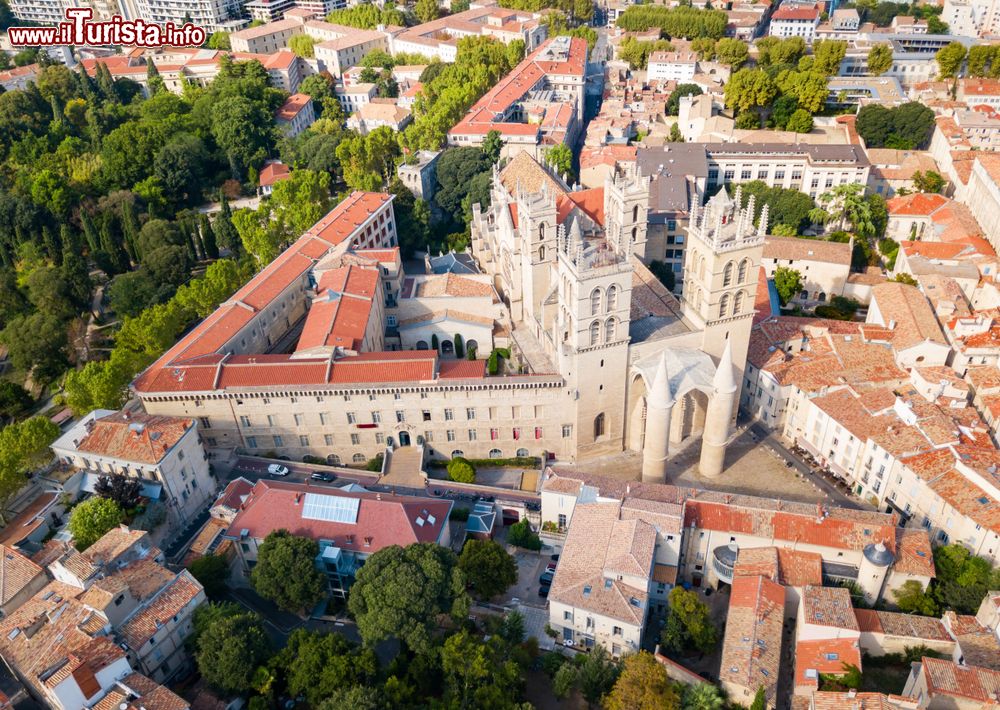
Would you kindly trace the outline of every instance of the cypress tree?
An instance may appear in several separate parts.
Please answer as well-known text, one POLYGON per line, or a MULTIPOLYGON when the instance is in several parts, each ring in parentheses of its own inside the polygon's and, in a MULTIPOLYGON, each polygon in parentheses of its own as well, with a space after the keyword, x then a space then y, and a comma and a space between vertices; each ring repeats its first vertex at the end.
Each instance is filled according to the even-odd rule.
POLYGON ((211 259, 218 259, 219 253, 213 228, 207 215, 200 213, 199 220, 201 238, 206 256, 211 259))
POLYGON ((125 272, 128 268, 127 257, 122 248, 122 238, 118 228, 117 220, 111 213, 105 213, 101 229, 100 240, 101 250, 106 253, 109 259, 109 264, 116 274, 125 272))
MULTIPOLYGON (((82 311, 88 306, 92 285, 87 266, 81 254, 72 248, 72 244, 64 239, 63 260, 61 268, 61 276, 68 289, 74 304, 82 311)), ((69 228, 64 224, 64 231, 69 228)))
POLYGON ((80 218, 85 240, 92 257, 100 248, 99 239, 97 233, 91 220, 85 211, 80 211, 80 218))
POLYGON ((97 85, 101 93, 106 100, 117 103, 118 97, 114 81, 106 64, 102 62, 98 64, 97 75, 97 85))
POLYGON ((140 263, 142 259, 143 255, 140 250, 138 237, 139 227, 135 214, 133 203, 129 200, 124 200, 121 205, 121 212, 122 228, 124 243, 128 252, 135 263, 140 263))
POLYGON ((52 261, 57 265, 61 264, 62 258, 62 252, 58 237, 54 231, 47 225, 43 225, 41 229, 43 243, 47 254, 52 261))
POLYGON ((53 116, 53 121, 59 124, 63 124, 64 114, 63 107, 59 98, 56 94, 53 94, 50 99, 50 106, 53 116))
POLYGON ((94 99, 96 92, 93 80, 87 72, 81 62, 77 75, 78 83, 80 88, 80 92, 83 97, 89 103, 94 99))
POLYGON ((241 241, 238 233, 232 222, 232 215, 227 198, 223 195, 221 199, 221 211, 214 224, 214 229, 217 245, 222 248, 226 248, 235 254, 241 253, 241 241))

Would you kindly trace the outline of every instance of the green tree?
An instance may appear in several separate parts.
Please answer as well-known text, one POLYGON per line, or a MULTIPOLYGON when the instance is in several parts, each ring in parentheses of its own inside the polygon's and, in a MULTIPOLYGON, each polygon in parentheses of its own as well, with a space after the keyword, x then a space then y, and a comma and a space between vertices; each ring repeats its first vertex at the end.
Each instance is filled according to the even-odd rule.
POLYGON ((214 620, 198 635, 196 661, 201 674, 212 686, 229 693, 247 693, 253 686, 253 680, 256 670, 270 656, 270 646, 259 617, 251 613, 242 613, 234 615, 227 615, 214 620))
POLYGON ((737 129, 744 130, 758 130, 761 126, 761 119, 757 111, 751 109, 741 113, 736 117, 735 126, 737 129))
POLYGON ((871 205, 864 197, 865 186, 856 183, 839 185, 820 196, 819 201, 824 206, 832 221, 842 225, 848 222, 856 234, 865 237, 874 236, 875 230, 871 205))
POLYGON ((564 143, 561 143, 548 149, 545 154, 546 163, 552 167, 559 176, 567 176, 570 183, 572 183, 574 174, 573 165, 573 153, 569 146, 564 143))
POLYGON ((689 686, 684 690, 682 706, 683 710, 724 710, 727 706, 725 700, 717 686, 707 683, 701 683, 689 686))
POLYGON ((203 586, 208 597, 214 599, 222 597, 228 588, 228 579, 230 575, 229 563, 223 555, 207 554, 195 560, 188 566, 188 570, 203 586))
POLYGON ((507 535, 507 542, 509 544, 531 550, 537 550, 541 549, 541 542, 538 536, 532 531, 527 519, 523 518, 508 528, 507 535))
POLYGON ((26 473, 47 461, 51 456, 49 446, 59 434, 59 428, 45 416, 39 415, 17 423, 9 424, 0 430, 0 512, 4 509, 6 503, 26 485, 26 473))
POLYGON ((219 31, 215 31, 209 38, 207 44, 210 49, 223 50, 231 50, 229 35, 229 32, 219 31))
POLYGON ((795 98, 799 109, 803 109, 811 113, 815 113, 822 109, 828 95, 827 77, 815 71, 809 71, 803 72, 786 70, 781 72, 777 78, 777 85, 783 95, 795 98))
POLYGON ((340 634, 297 629, 289 638, 286 645, 271 662, 272 666, 278 669, 284 678, 288 691, 293 697, 304 696, 311 707, 317 707, 325 699, 337 692, 358 685, 369 685, 375 680, 378 669, 378 662, 373 650, 359 648, 340 634))
POLYGON ((486 157, 490 162, 495 164, 499 161, 504 143, 501 133, 496 130, 492 130, 487 133, 482 146, 482 151, 486 157))
POLYGON ((417 0, 413 11, 422 23, 430 22, 437 19, 439 10, 436 0, 417 0))
POLYGON ((445 699, 449 707, 464 708, 496 708, 511 707, 510 698, 519 694, 521 683, 521 671, 516 662, 509 658, 506 646, 499 637, 493 637, 487 641, 482 641, 474 637, 465 629, 446 638, 441 653, 441 665, 445 683, 445 699))
POLYGON ((813 119, 809 112, 802 109, 798 109, 791 116, 786 126, 786 130, 798 133, 808 133, 812 131, 813 127, 813 119))
POLYGON ((758 687, 753 700, 750 706, 750 710, 767 710, 767 699, 764 685, 758 687))
POLYGON ((54 381, 65 369, 68 363, 67 357, 68 341, 66 325, 58 316, 40 312, 25 316, 18 316, 12 319, 0 333, 0 341, 8 347, 8 355, 13 366, 21 372, 29 373, 34 381, 45 384, 54 381))
POLYGON ((748 69, 744 68, 734 73, 724 87, 725 104, 728 108, 744 112, 757 107, 768 106, 777 93, 777 87, 772 79, 765 71, 758 69, 748 69))
POLYGON ((786 267, 779 266, 775 271, 774 276, 774 283, 782 306, 787 305, 802 289, 802 278, 799 271, 786 267))
POLYGON ((879 76, 885 73, 892 66, 893 60, 893 52, 891 46, 887 44, 877 44, 872 46, 868 53, 867 60, 868 73, 874 76, 879 76))
MULTIPOLYGON (((334 691, 332 695, 318 706, 319 710, 341 710, 346 707, 352 710, 381 710, 386 707, 394 706, 387 701, 380 688, 365 686, 354 686, 349 688, 344 688, 334 691)), ((396 679, 390 677, 390 681, 396 679)))
POLYGON ((938 50, 935 56, 939 69, 939 78, 954 78, 958 73, 966 57, 966 46, 960 42, 954 41, 938 50))
POLYGON ((492 540, 481 540, 471 539, 466 541, 458 561, 459 568, 463 573, 472 592, 479 599, 488 600, 501 594, 517 581, 518 571, 516 562, 499 543, 492 540))
POLYGON ((0 416, 9 417, 15 417, 26 411, 33 403, 33 399, 28 391, 18 384, 10 381, 0 381, 0 416))
POLYGON ((314 57, 314 46, 316 43, 316 39, 309 35, 305 34, 299 34, 290 38, 288 45, 293 53, 300 57, 306 58, 310 58, 314 57))
POLYGON ((698 96, 703 94, 702 88, 695 84, 679 84, 671 93, 666 103, 666 115, 675 116, 679 114, 679 106, 681 98, 688 96, 698 96))
POLYGON ((89 547, 106 533, 121 524, 124 519, 124 513, 119 505, 115 501, 108 498, 94 497, 79 504, 72 511, 68 525, 75 546, 78 550, 82 551, 89 547))
POLYGON ((347 604, 357 623, 359 631, 366 644, 372 644, 394 636, 411 651, 421 653, 430 649, 439 615, 448 614, 457 619, 465 618, 469 607, 469 598, 465 591, 465 581, 453 552, 434 543, 418 543, 403 547, 395 545, 384 548, 372 555, 358 572, 347 604))
POLYGON ((480 149, 471 147, 460 147, 445 151, 438 160, 436 173, 438 185, 433 201, 442 212, 449 216, 453 224, 462 224, 464 220, 463 203, 470 190, 472 179, 479 174, 489 175, 492 167, 490 160, 480 149))
POLYGON ((603 646, 599 645, 583 656, 583 661, 579 664, 576 682, 582 694, 587 701, 594 704, 611 691, 617 680, 621 671, 620 665, 611 657, 603 646))
POLYGON ((736 70, 743 66, 748 60, 749 54, 747 43, 743 40, 727 38, 723 38, 718 40, 715 46, 715 50, 718 61, 729 66, 734 70, 736 70))
POLYGON ((647 650, 626 656, 622 664, 621 672, 611 691, 603 700, 604 710, 680 710, 681 696, 678 685, 672 682, 668 676, 664 667, 647 650))
POLYGON ((251 584, 256 592, 275 603, 282 609, 299 612, 309 610, 323 598, 326 590, 323 576, 315 567, 315 560, 319 553, 318 543, 310 538, 295 536, 282 528, 269 534, 259 548, 257 563, 251 573, 251 584))
POLYGON ((476 470, 473 465, 466 459, 462 457, 456 457, 448 462, 447 467, 448 474, 451 480, 463 483, 475 483, 476 470))
POLYGON ((902 612, 912 614, 935 617, 939 616, 939 610, 932 596, 926 592, 918 580, 909 580, 893 592, 897 605, 902 612))
POLYGON ((847 42, 839 40, 819 40, 813 43, 813 70, 824 76, 833 76, 838 74, 841 63, 846 55, 847 42))
POLYGON ((699 599, 697 592, 688 591, 676 586, 669 595, 669 614, 666 625, 661 636, 661 644, 666 648, 679 652, 692 648, 704 653, 710 652, 715 646, 718 640, 718 630, 711 621, 708 606, 699 599))
POLYGON ((925 171, 927 172, 916 171, 913 175, 913 182, 918 191, 928 193, 940 193, 946 183, 943 177, 938 173, 932 170, 925 171))
POLYGON ((273 120, 262 105, 241 96, 230 96, 215 103, 212 111, 211 132, 216 142, 228 159, 232 177, 238 179, 245 176, 248 169, 257 169, 265 159, 268 145, 273 142, 273 120))

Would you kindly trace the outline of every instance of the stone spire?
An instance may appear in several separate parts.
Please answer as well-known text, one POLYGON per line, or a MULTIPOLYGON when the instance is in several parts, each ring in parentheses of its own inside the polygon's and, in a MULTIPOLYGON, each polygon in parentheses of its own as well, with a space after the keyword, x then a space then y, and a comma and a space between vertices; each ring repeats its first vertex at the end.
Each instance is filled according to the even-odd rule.
POLYGON ((735 392, 737 388, 737 384, 735 380, 731 349, 731 342, 727 340, 716 372, 712 384, 716 392, 725 393, 730 393, 735 392))
POLYGON ((652 386, 646 401, 649 408, 668 409, 674 405, 674 400, 670 389, 665 357, 661 356, 654 376, 652 386))

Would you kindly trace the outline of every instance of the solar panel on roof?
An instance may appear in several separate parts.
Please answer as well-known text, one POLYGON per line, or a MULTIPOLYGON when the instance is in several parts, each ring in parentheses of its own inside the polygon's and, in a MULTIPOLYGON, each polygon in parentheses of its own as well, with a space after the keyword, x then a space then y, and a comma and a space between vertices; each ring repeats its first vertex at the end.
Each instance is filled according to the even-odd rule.
POLYGON ((302 518, 323 521, 356 524, 360 499, 310 493, 306 493, 302 513, 302 518))

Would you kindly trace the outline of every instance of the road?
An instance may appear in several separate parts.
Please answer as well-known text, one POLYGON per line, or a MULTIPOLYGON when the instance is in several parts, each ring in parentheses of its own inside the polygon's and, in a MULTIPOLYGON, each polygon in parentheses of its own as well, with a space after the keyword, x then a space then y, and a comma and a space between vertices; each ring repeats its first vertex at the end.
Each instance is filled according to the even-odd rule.
POLYGON ((791 466, 817 487, 831 502, 841 507, 858 510, 872 510, 872 507, 846 494, 822 476, 818 474, 785 446, 776 436, 759 422, 755 422, 749 428, 761 444, 769 447, 787 462, 791 462, 791 466))

